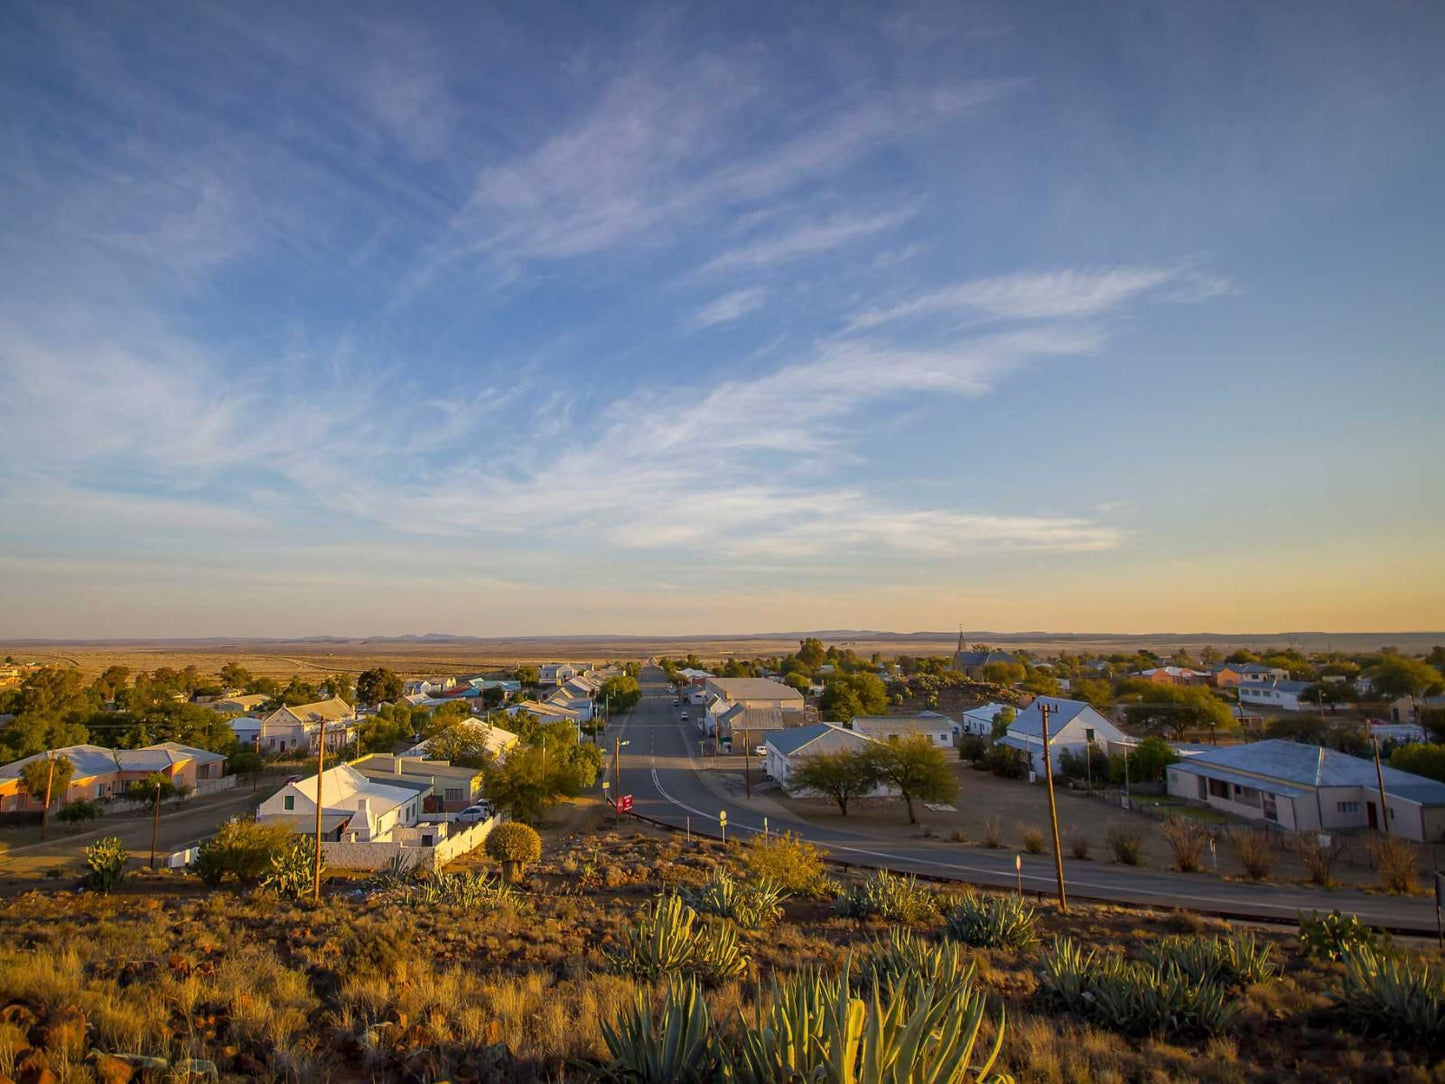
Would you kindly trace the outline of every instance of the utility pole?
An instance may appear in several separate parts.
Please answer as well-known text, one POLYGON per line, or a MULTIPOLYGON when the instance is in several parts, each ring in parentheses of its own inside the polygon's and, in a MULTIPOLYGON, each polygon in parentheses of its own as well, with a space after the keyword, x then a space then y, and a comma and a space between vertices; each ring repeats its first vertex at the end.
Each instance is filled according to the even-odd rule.
POLYGON ((52 751, 48 756, 48 772, 44 804, 42 810, 41 839, 45 840, 47 831, 48 813, 52 798, 52 791, 54 771, 54 756, 52 751))
POLYGON ((322 799, 325 735, 325 722, 323 718, 319 728, 318 737, 316 805, 313 901, 319 905, 321 878, 323 839, 323 803, 322 799))
POLYGON ((156 866, 156 855, 158 836, 158 822, 162 787, 160 779, 153 779, 153 827, 150 858, 150 869, 154 870, 156 866))
POLYGON ((743 733, 744 741, 745 763, 745 785, 747 797, 750 799, 751 795, 750 772, 750 733, 745 729, 743 733))
POLYGON ((1060 909, 1064 914, 1068 911, 1066 898, 1060 839, 1052 774, 1049 729, 1050 705, 1040 702, 1045 771, 1056 871, 1060 909))
POLYGON ((1379 748, 1378 739, 1372 732, 1371 739, 1373 750, 1374 762, 1376 770, 1378 791, 1381 805, 1380 822, 1381 831, 1386 835, 1390 835, 1388 822, 1389 812, 1385 790, 1379 748))

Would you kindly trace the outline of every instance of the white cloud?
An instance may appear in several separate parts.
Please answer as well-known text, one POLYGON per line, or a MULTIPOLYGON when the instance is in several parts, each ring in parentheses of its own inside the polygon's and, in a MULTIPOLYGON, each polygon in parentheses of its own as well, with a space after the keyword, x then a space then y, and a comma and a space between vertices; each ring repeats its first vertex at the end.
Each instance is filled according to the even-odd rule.
POLYGON ((699 329, 732 322, 760 308, 766 303, 768 294, 765 288, 753 287, 730 292, 718 298, 699 309, 691 319, 690 326, 699 329))
POLYGON ((782 235, 728 250, 711 260, 701 270, 705 272, 766 267, 827 251, 901 224, 916 215, 916 208, 910 207, 866 217, 842 216, 826 221, 806 224, 782 235))

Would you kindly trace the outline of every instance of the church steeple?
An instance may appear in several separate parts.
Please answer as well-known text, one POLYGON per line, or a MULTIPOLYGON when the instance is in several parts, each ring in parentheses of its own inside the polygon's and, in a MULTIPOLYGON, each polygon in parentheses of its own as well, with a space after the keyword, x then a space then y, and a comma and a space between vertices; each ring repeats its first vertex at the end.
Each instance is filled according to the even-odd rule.
POLYGON ((957 651, 961 654, 965 649, 964 632, 960 623, 959 628, 957 651))

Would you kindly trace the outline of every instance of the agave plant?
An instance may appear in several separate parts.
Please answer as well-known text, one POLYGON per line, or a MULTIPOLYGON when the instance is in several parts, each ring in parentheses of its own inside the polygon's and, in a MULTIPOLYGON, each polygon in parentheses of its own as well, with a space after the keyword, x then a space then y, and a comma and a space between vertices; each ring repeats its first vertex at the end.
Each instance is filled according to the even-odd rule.
POLYGON ((296 838, 288 849, 272 856, 271 869, 261 883, 262 887, 271 890, 284 898, 298 901, 305 898, 313 892, 317 873, 317 858, 314 841, 302 836, 296 838))
POLYGON ((749 929, 760 929, 773 925, 782 917, 781 903, 789 894, 767 878, 752 884, 745 884, 724 868, 718 868, 706 883, 695 889, 682 889, 682 896, 698 913, 728 918, 749 929))
POLYGON ((875 916, 898 922, 918 922, 933 918, 937 913, 937 903, 935 894, 920 886, 915 877, 891 874, 885 870, 878 870, 863 881, 844 887, 835 898, 833 912, 839 916, 859 919, 875 916))
POLYGON ((940 988, 955 982, 972 983, 976 974, 975 965, 967 959, 961 946, 954 942, 930 943, 905 930, 891 929, 887 936, 873 942, 861 965, 855 980, 855 988, 861 992, 877 989, 891 989, 910 979, 916 979, 931 987, 940 988))
POLYGON ((607 1077, 646 1084, 699 1084, 714 1078, 716 1059, 712 1044, 713 1030, 709 1011, 696 982, 669 982, 659 1016, 655 1022, 647 991, 640 990, 631 1004, 622 1011, 615 1024, 602 1023, 601 1031, 611 1059, 601 1072, 607 1077))
POLYGON ((984 896, 970 891, 954 903, 945 914, 944 932, 947 937, 975 947, 999 947, 1026 948, 1038 940, 1034 930, 1036 918, 1034 909, 1014 897, 984 896))
POLYGON ((1336 995, 1337 1002, 1350 1022, 1363 1030, 1390 1035, 1400 1040, 1430 1046, 1438 1051, 1445 1042, 1445 980, 1422 960, 1417 967, 1403 959, 1365 946, 1349 949, 1344 955, 1345 971, 1336 995))
POLYGON ((434 907, 446 905, 472 910, 489 909, 517 904, 517 895, 508 884, 495 881, 485 873, 479 871, 456 873, 436 871, 409 885, 407 889, 409 898, 419 903, 434 907))
POLYGON ((748 958, 739 948, 736 932, 729 926, 721 924, 708 927, 696 927, 697 913, 676 895, 658 898, 646 908, 638 925, 627 933, 623 948, 612 955, 614 965, 641 978, 693 973, 712 982, 737 977, 746 969, 748 958))
POLYGON ((89 885, 101 894, 107 894, 124 879, 129 858, 129 852, 118 837, 111 836, 100 839, 86 848, 85 856, 88 873, 87 877, 89 885))
POLYGON ((1272 947, 1267 943, 1258 942, 1253 933, 1237 933, 1228 937, 1166 937, 1156 945, 1146 946, 1143 954, 1145 959, 1154 965, 1173 964, 1195 981, 1236 985, 1271 982, 1278 976, 1278 966, 1271 961, 1272 947))

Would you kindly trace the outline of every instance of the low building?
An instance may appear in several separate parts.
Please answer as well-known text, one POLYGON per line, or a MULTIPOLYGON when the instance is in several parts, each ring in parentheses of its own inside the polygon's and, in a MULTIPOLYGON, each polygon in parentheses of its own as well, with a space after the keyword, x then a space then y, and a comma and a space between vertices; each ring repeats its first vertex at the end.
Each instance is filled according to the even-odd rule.
POLYGON ((1288 670, 1276 667, 1270 667, 1260 664, 1223 664, 1214 673, 1214 681, 1219 688, 1238 687, 1242 685, 1257 684, 1288 680, 1290 676, 1288 670))
POLYGON ((1367 724, 1369 736, 1382 744, 1398 744, 1425 743, 1428 738, 1423 727, 1414 723, 1384 723, 1371 721, 1367 724))
POLYGON ((578 673, 577 668, 569 664, 561 663, 541 665, 538 669, 540 686, 545 687, 555 686, 564 684, 578 673))
POLYGON ((960 728, 962 734, 983 737, 992 737, 995 720, 1006 710, 1015 710, 1009 705, 991 702, 964 712, 960 728))
POLYGON ((225 755, 172 742, 164 742, 132 750, 113 749, 89 744, 74 745, 39 754, 0 766, 0 812, 40 812, 44 806, 43 795, 38 798, 27 794, 19 786, 21 770, 29 763, 63 756, 71 762, 72 775, 64 794, 52 794, 52 807, 82 800, 103 802, 121 798, 131 783, 158 773, 187 792, 206 793, 218 788, 224 774, 225 755))
MULTIPOLYGON (((488 753, 500 761, 519 742, 519 735, 478 718, 473 717, 460 721, 456 726, 475 731, 488 753)), ((425 758, 430 755, 432 739, 425 739, 400 754, 404 758, 425 758)))
MULTIPOLYGON (((768 776, 787 789, 793 772, 804 759, 817 754, 864 750, 876 744, 874 739, 831 723, 822 722, 771 733, 766 738, 765 768, 768 776)), ((817 795, 805 791, 792 793, 800 797, 812 797, 817 795)), ((879 796, 887 794, 886 789, 879 787, 876 792, 879 796)))
POLYGON ((1209 685, 1212 674, 1186 667, 1169 665, 1141 671, 1139 676, 1145 680, 1155 683, 1182 686, 1209 685))
POLYGON ((323 736, 328 749, 341 749, 354 740, 356 716, 353 707, 344 700, 335 698, 296 706, 284 706, 262 718, 262 728, 258 738, 258 748, 265 752, 282 753, 301 751, 314 752, 323 736))
POLYGON ((246 694, 228 696, 211 701, 207 706, 221 714, 248 715, 259 710, 273 698, 265 694, 246 694))
POLYGON ((1302 694, 1314 684, 1302 681, 1276 680, 1268 682, 1246 682, 1236 686, 1240 704, 1291 712, 1318 710, 1318 705, 1300 700, 1302 694))
POLYGON ((428 784, 431 790, 423 799, 422 813, 455 813, 467 808, 482 796, 483 771, 452 764, 446 761, 435 761, 403 755, 372 754, 351 762, 350 766, 374 782, 391 786, 395 780, 428 784))
POLYGON ((254 750, 259 748, 261 732, 263 727, 263 720, 257 717, 249 716, 241 716, 227 720, 237 742, 241 747, 254 750))
POLYGON ((914 715, 854 716, 847 724, 849 729, 878 741, 898 740, 915 736, 923 736, 933 746, 952 749, 954 737, 954 724, 950 719, 938 713, 926 712, 914 715))
POLYGON ((802 725, 806 722, 805 699, 801 692, 780 682, 762 678, 729 678, 707 677, 700 693, 704 711, 699 723, 703 732, 715 735, 721 740, 735 730, 767 731, 802 725))
MULTIPOLYGON (((432 790, 431 784, 398 777, 381 782, 370 778, 350 765, 342 764, 327 770, 321 776, 320 798, 324 838, 334 841, 365 842, 389 842, 396 831, 418 825, 425 800, 432 790)), ((302 833, 313 832, 317 808, 318 778, 314 776, 287 785, 259 805, 256 819, 263 823, 283 823, 302 833)))
POLYGON ((1378 776, 1374 762, 1329 749, 1282 740, 1269 740, 1238 746, 1217 748, 1170 765, 1167 773, 1169 794, 1203 803, 1233 815, 1297 831, 1325 831, 1379 828, 1381 819, 1380 782, 1382 777, 1389 832, 1420 843, 1445 841, 1445 783, 1382 766, 1378 776))
POLYGON ((1133 740, 1118 727, 1086 702, 1040 696, 1018 715, 999 743, 1018 750, 1028 757, 1030 770, 1039 775, 1044 773, 1044 744, 1042 736, 1042 708, 1049 707, 1049 749, 1054 769, 1058 770, 1059 758, 1066 751, 1082 756, 1091 744, 1107 750, 1111 743, 1126 743, 1133 740))

